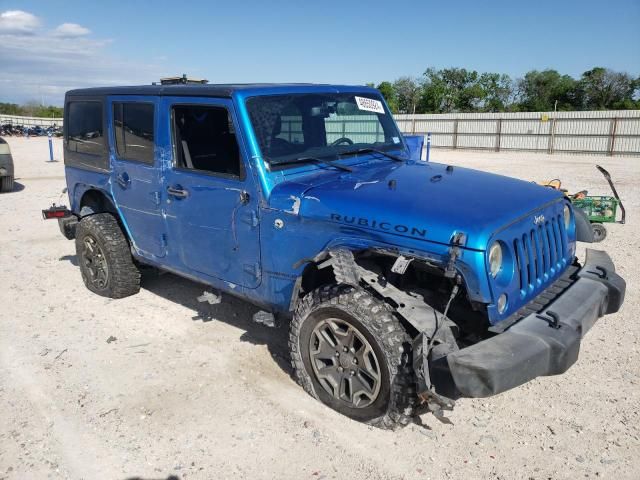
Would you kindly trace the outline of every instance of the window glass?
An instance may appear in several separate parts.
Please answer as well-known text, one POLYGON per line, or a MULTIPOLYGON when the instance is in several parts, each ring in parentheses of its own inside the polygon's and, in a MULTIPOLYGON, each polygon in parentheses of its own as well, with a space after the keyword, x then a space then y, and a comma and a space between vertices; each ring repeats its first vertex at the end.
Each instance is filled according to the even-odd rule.
POLYGON ((360 93, 328 93, 321 93, 257 96, 248 99, 246 103, 253 129, 258 141, 262 155, 272 165, 289 165, 298 161, 305 162, 305 157, 336 158, 368 148, 387 151, 405 149, 401 136, 388 109, 379 94, 370 92, 360 93))
POLYGON ((175 105, 172 112, 174 127, 174 150, 176 154, 176 167, 237 177, 241 177, 241 163, 238 145, 232 119, 226 108, 200 105, 175 105))
POLYGON ((274 132, 274 137, 289 143, 300 144, 304 144, 304 134, 302 126, 302 114, 299 108, 294 104, 289 104, 283 111, 279 119, 279 125, 276 118, 276 130, 279 126, 280 132, 274 132))
MULTIPOLYGON (((325 118, 326 143, 329 145, 341 139, 348 139, 357 144, 377 144, 384 143, 385 139, 385 134, 377 115, 366 112, 360 112, 347 115, 335 115, 325 118)), ((337 110, 340 111, 339 105, 337 110)), ((345 140, 344 143, 349 143, 345 140)))
POLYGON ((136 161, 153 164, 154 160, 154 105, 147 103, 135 103, 137 102, 123 103, 117 102, 113 104, 114 127, 116 149, 118 156, 123 159, 136 161))
POLYGON ((73 101, 68 103, 68 129, 67 148, 73 152, 98 155, 103 154, 105 150, 103 132, 103 112, 102 103, 97 101, 73 101))

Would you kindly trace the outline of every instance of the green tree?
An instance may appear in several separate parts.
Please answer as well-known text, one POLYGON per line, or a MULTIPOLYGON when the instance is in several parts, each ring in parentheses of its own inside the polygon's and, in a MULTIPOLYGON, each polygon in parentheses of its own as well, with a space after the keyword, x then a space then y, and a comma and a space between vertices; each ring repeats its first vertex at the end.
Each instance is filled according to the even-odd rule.
POLYGON ((584 108, 592 110, 617 109, 635 108, 636 104, 634 97, 635 91, 638 87, 638 80, 634 79, 627 73, 616 72, 602 67, 596 67, 583 73, 579 83, 580 90, 583 98, 584 108))
POLYGON ((553 111, 557 101, 557 110, 580 110, 582 102, 578 82, 569 75, 562 75, 555 70, 548 70, 540 71, 534 70, 525 74, 524 78, 518 80, 518 93, 519 101, 517 106, 520 111, 553 111))
POLYGON ((422 92, 422 85, 418 80, 412 77, 405 76, 400 78, 393 83, 393 88, 397 96, 397 107, 399 113, 416 113, 416 109, 422 92))
POLYGON ((383 81, 376 87, 380 92, 384 98, 393 113, 397 113, 397 96, 393 86, 389 81, 383 81))
POLYGON ((19 105, 10 103, 0 103, 0 114, 13 115, 19 115, 21 114, 21 110, 19 105))
POLYGON ((482 108, 486 93, 479 81, 480 77, 476 71, 472 71, 461 68, 451 68, 439 70, 430 67, 424 72, 425 82, 420 105, 422 110, 430 112, 444 113, 455 112, 473 112, 482 108))
POLYGON ((24 105, 20 105, 8 103, 0 103, 0 114, 23 116, 29 116, 51 118, 63 118, 63 108, 52 106, 45 106, 41 105, 36 101, 31 101, 24 105))
POLYGON ((491 73, 483 73, 480 77, 478 82, 483 92, 484 97, 481 110, 485 112, 502 112, 507 110, 512 102, 513 92, 513 82, 509 76, 505 74, 491 73))

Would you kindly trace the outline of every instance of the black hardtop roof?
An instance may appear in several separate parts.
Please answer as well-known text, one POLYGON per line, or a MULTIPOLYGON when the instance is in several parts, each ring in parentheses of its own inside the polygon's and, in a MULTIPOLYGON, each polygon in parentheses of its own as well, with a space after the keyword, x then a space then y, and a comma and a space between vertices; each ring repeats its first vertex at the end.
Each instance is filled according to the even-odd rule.
MULTIPOLYGON (((259 90, 265 93, 283 93, 311 87, 321 89, 353 89, 353 86, 348 86, 325 84, 297 83, 282 84, 272 83, 248 83, 246 84, 188 84, 126 86, 100 87, 77 89, 66 92, 66 96, 94 96, 117 95, 143 95, 166 96, 205 96, 230 98, 235 91, 250 90, 259 90)), ((369 91, 370 87, 363 86, 358 88, 369 91)))

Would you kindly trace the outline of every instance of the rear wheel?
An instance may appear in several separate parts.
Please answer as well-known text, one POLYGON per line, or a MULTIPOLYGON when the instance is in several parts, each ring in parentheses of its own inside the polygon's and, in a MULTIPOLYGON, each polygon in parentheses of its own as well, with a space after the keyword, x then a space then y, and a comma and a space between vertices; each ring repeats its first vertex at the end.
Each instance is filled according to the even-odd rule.
POLYGON ((14 188, 14 176, 12 175, 10 176, 6 176, 0 177, 0 192, 9 192, 13 190, 14 188))
POLYGON ((593 241, 595 242, 599 242, 603 241, 606 237, 607 236, 607 232, 606 228, 603 224, 599 223, 592 223, 591 225, 593 233, 593 241))
POLYGON ((83 280, 88 289, 99 295, 111 298, 123 298, 137 293, 140 288, 140 272, 134 263, 130 250, 129 243, 115 218, 110 213, 102 213, 83 217, 76 228, 76 252, 83 280))
POLYGON ((291 326, 289 341, 293 367, 298 381, 308 393, 339 412, 356 420, 380 427, 392 429, 408 423, 415 404, 415 386, 410 359, 410 340, 404 329, 385 304, 362 289, 344 285, 332 285, 315 290, 303 298, 297 307, 291 326))

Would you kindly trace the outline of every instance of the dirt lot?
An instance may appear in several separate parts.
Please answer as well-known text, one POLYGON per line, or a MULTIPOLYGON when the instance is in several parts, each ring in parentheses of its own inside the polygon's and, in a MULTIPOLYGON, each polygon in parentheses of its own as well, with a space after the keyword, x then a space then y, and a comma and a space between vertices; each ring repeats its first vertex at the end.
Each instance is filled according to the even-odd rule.
MULTIPOLYGON (((61 236, 56 223, 40 220, 40 209, 59 199, 64 183, 62 162, 48 164, 47 138, 8 138, 16 164, 16 192, 0 195, 0 479, 52 478, 123 479, 132 477, 320 479, 563 478, 637 478, 640 467, 640 356, 638 312, 640 308, 640 186, 640 159, 433 151, 432 159, 529 179, 563 178, 569 190, 588 188, 592 194, 608 194, 608 187, 593 165, 598 162, 610 170, 628 209, 627 225, 611 225, 609 237, 598 247, 608 250, 629 286, 623 311, 600 320, 585 339, 579 360, 564 376, 543 378, 492 399, 460 400, 447 426, 428 414, 422 417, 425 428, 414 424, 398 432, 380 431, 344 418, 307 396, 290 377, 283 329, 273 330, 251 323, 252 306, 226 296, 222 304, 211 306, 196 302, 204 287, 168 274, 146 278, 139 296, 113 301, 88 293, 78 273, 74 244, 61 236)), ((56 151, 60 159, 60 142, 56 139, 56 151)))

